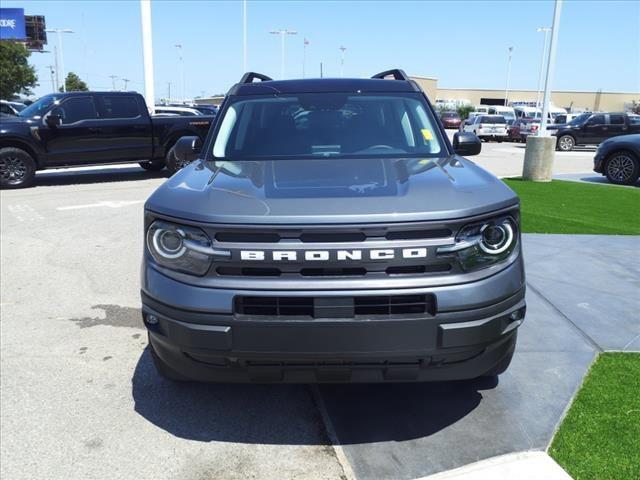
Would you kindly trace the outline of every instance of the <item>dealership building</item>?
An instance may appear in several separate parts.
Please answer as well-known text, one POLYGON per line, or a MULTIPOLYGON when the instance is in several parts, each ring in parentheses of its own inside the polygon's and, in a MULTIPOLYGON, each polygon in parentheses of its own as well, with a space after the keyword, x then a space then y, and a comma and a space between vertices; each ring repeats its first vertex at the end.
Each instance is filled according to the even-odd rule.
MULTIPOLYGON (((557 107, 565 108, 571 111, 629 111, 634 101, 640 102, 640 92, 607 92, 599 90, 594 92, 580 91, 551 91, 551 104, 557 107)), ((432 100, 440 100, 446 103, 469 103, 475 105, 504 105, 505 95, 505 89, 442 88, 438 86, 437 78, 411 76, 416 81, 432 100)), ((537 90, 510 90, 508 94, 509 103, 520 104, 530 104, 535 107, 538 94, 537 90)))

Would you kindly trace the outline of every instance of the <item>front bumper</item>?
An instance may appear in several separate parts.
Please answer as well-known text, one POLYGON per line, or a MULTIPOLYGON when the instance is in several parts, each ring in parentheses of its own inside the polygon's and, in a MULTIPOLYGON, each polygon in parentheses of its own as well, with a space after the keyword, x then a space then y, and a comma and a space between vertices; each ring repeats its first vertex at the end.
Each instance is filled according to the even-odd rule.
MULTIPOLYGON (((188 286, 166 277, 149 267, 144 267, 142 299, 144 320, 152 347, 161 360, 182 376, 199 381, 236 382, 285 382, 289 383, 334 382, 430 381, 467 379, 481 376, 513 352, 517 329, 524 319, 525 308, 522 263, 518 260, 497 274, 479 281, 455 286, 404 290, 396 293, 430 292, 437 297, 438 308, 434 315, 420 315, 409 318, 284 320, 280 319, 241 319, 232 314, 233 297, 246 292, 188 286), (149 324, 149 315, 155 316, 156 323, 149 324)), ((382 290, 298 292, 302 295, 350 296, 383 294, 382 290)), ((280 292, 255 292, 268 296, 280 292)))
POLYGON ((594 157, 594 172, 603 174, 604 173, 603 166, 604 155, 602 153, 600 148, 598 148, 594 157))

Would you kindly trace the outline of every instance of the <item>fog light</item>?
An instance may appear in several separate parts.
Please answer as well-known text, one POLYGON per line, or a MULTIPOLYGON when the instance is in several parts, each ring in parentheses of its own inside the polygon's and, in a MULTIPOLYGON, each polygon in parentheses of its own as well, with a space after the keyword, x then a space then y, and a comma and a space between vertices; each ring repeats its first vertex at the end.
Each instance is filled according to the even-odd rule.
POLYGON ((525 309, 521 308, 513 312, 509 315, 510 320, 513 321, 522 320, 524 317, 525 313, 525 309))
POLYGON ((146 322, 151 325, 155 325, 158 324, 158 317, 152 314, 148 314, 146 318, 146 322))

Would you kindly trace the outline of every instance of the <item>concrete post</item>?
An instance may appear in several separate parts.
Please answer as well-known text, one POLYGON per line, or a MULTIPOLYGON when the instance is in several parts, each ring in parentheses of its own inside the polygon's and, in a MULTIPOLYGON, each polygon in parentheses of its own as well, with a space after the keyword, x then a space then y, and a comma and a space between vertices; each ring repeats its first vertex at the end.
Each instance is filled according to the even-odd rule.
POLYGON ((528 135, 524 159, 523 174, 523 179, 539 182, 550 182, 553 174, 553 162, 555 153, 556 141, 556 136, 546 136, 548 137, 528 135))

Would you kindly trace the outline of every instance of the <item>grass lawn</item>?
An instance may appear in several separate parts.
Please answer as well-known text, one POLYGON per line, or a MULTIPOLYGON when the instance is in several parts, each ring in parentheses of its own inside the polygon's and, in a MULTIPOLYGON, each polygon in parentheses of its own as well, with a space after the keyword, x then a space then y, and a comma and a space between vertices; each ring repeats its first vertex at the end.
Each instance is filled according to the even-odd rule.
POLYGON ((519 195, 521 200, 522 228, 524 233, 618 234, 629 234, 640 235, 640 188, 625 188, 607 185, 595 185, 566 181, 554 181, 546 183, 524 181, 516 178, 502 180, 519 195))
POLYGON ((591 368, 567 415, 553 441, 548 453, 576 480, 623 480, 640 479, 640 353, 603 353, 591 368))

